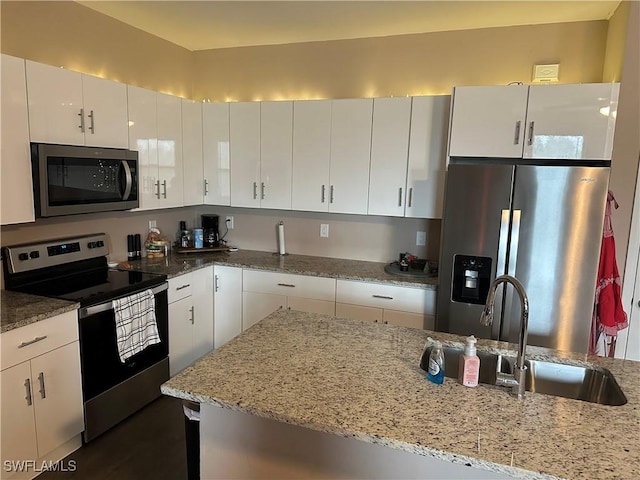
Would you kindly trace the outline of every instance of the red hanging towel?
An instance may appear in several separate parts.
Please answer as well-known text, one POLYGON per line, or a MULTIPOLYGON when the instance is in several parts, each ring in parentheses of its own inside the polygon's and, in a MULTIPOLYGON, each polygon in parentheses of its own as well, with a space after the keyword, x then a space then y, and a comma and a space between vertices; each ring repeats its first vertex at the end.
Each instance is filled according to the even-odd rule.
POLYGON ((628 318, 622 306, 621 293, 621 283, 616 260, 615 244, 611 219, 611 203, 618 209, 618 205, 612 192, 608 191, 608 195, 604 220, 603 235, 596 288, 594 312, 590 349, 590 353, 595 353, 599 335, 607 335, 613 337, 607 355, 613 358, 615 351, 615 338, 620 330, 628 327, 628 318))

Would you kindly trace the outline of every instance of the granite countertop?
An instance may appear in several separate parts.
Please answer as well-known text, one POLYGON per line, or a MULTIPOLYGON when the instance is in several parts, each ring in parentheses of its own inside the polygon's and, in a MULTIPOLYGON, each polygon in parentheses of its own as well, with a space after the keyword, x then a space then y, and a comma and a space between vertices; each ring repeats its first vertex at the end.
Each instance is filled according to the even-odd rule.
MULTIPOLYGON (((482 385, 467 389, 448 377, 442 386, 428 382, 418 364, 428 336, 442 340, 445 345, 462 347, 464 338, 455 335, 334 318, 329 316, 291 311, 277 311, 168 381, 160 388, 164 394, 197 402, 212 404, 303 427, 347 437, 525 479, 542 478, 636 479, 640 473, 640 362, 628 361, 560 352, 538 347, 528 347, 527 357, 580 365, 587 363, 610 369, 629 401, 623 406, 608 406, 528 392, 523 400, 517 400, 503 387, 482 385)), ((514 354, 514 345, 488 340, 478 340, 478 350, 514 354)))
POLYGON ((214 264, 295 274, 352 280, 356 280, 409 286, 428 289, 436 289, 438 281, 437 277, 423 277, 419 278, 398 276, 386 273, 383 269, 387 263, 290 254, 282 256, 269 252, 245 250, 240 250, 233 252, 210 252, 181 254, 173 252, 166 258, 146 258, 130 262, 133 269, 151 273, 165 274, 169 278, 181 275, 195 269, 202 268, 214 264))
POLYGON ((64 313, 75 310, 79 308, 79 303, 51 298, 10 291, 2 290, 0 292, 1 311, 0 322, 0 333, 2 333, 21 327, 64 313))

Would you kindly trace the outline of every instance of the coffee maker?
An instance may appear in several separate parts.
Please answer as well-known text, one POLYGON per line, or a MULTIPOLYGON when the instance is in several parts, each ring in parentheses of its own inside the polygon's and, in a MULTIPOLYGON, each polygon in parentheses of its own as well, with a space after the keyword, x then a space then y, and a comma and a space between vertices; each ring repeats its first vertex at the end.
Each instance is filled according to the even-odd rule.
POLYGON ((203 231, 203 247, 216 247, 220 246, 219 227, 219 216, 214 214, 208 214, 206 215, 201 215, 201 223, 203 231))

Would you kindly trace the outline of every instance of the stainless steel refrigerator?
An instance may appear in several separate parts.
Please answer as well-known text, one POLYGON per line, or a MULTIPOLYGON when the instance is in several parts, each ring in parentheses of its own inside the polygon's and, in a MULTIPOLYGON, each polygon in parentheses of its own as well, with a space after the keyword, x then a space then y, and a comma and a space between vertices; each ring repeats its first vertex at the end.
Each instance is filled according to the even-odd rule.
POLYGON ((465 335, 504 340, 517 343, 521 309, 517 295, 511 285, 502 284, 498 289, 494 322, 491 327, 483 327, 479 321, 490 283, 500 274, 509 274, 518 278, 526 288, 530 304, 528 344, 585 353, 588 349, 606 199, 610 170, 607 166, 562 166, 514 164, 504 160, 478 159, 474 160, 452 159, 447 176, 441 244, 440 271, 436 324, 436 330, 465 335))

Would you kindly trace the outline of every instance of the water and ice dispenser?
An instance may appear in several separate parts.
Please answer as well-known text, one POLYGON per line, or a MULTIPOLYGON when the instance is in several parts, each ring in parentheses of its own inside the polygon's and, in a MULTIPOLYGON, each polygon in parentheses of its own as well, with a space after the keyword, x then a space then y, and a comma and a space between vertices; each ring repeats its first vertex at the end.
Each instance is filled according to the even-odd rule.
POLYGON ((489 257, 482 257, 462 255, 455 255, 454 260, 452 294, 452 300, 458 302, 476 304, 485 304, 491 282, 491 275, 492 259, 489 257))

